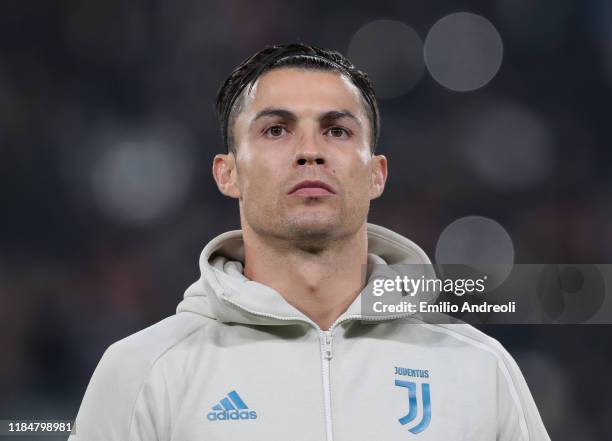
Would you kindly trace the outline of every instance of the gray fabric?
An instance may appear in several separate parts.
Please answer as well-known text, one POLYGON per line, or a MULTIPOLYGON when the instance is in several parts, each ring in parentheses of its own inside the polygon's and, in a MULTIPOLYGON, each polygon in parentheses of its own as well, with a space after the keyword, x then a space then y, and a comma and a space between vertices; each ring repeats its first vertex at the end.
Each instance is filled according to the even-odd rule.
MULTIPOLYGON (((242 273, 242 232, 233 230, 214 239, 204 248, 200 260, 201 278, 187 289, 175 315, 110 346, 100 361, 86 391, 70 441, 144 440, 324 440, 329 435, 336 441, 387 439, 451 440, 549 441, 532 396, 516 364, 499 343, 468 325, 431 325, 413 316, 377 321, 362 321, 358 298, 327 333, 321 331, 310 319, 286 302, 275 290, 247 279, 242 273), (248 408, 241 420, 210 420, 226 413, 214 409, 235 390, 248 408), (417 411, 412 421, 404 425, 399 421, 409 410, 408 388, 396 386, 396 380, 415 383, 417 411), (425 416, 425 383, 429 389, 431 420, 425 429, 416 435, 409 432, 425 416)), ((430 263, 424 252, 411 241, 382 227, 368 224, 368 261, 371 275, 374 264, 430 263)))

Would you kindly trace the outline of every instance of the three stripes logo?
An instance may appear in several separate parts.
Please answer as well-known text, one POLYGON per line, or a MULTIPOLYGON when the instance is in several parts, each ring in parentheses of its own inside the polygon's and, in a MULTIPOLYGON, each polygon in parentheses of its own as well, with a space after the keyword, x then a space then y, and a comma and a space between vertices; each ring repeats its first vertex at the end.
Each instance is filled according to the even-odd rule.
POLYGON ((212 406, 212 411, 207 414, 207 419, 211 421, 245 420, 256 419, 258 414, 253 410, 248 410, 250 409, 235 390, 228 393, 227 396, 220 400, 220 402, 212 406))
MULTIPOLYGON (((400 425, 406 425, 412 422, 417 417, 417 383, 409 381, 398 380, 396 379, 394 385, 408 389, 408 413, 399 419, 400 425)), ((417 434, 425 430, 429 426, 431 419, 431 410, 430 387, 429 383, 421 383, 422 418, 420 422, 409 429, 410 433, 417 434)))

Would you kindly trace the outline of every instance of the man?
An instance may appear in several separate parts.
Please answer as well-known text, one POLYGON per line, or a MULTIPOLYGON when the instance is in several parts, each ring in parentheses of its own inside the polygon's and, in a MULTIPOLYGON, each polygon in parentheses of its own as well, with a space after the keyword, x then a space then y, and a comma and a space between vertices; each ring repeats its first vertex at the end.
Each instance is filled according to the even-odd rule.
POLYGON ((205 245, 200 261, 202 277, 188 289, 175 315, 112 345, 104 354, 90 382, 76 420, 74 438, 83 441, 116 440, 337 440, 471 440, 536 441, 549 439, 526 384, 516 364, 499 343, 467 325, 438 325, 423 323, 408 313, 374 318, 362 315, 359 293, 364 289, 363 270, 377 264, 430 264, 426 254, 411 241, 384 228, 366 223, 370 201, 382 194, 387 176, 387 158, 374 153, 379 127, 378 107, 368 78, 337 52, 296 44, 266 48, 237 67, 219 91, 217 108, 228 153, 215 156, 212 172, 221 193, 238 200, 242 230, 225 233, 205 245))

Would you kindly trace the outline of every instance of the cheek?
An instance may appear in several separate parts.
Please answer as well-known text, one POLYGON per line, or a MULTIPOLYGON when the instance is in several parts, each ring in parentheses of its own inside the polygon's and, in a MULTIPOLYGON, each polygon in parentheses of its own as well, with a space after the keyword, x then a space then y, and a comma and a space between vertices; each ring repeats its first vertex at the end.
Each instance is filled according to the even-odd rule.
POLYGON ((351 158, 350 162, 346 165, 345 169, 348 170, 348 179, 354 188, 365 188, 370 186, 370 174, 371 166, 370 161, 372 157, 368 154, 356 154, 351 158))
POLYGON ((371 167, 372 155, 368 147, 362 147, 357 151, 352 154, 347 165, 352 171, 353 176, 358 179, 364 179, 369 182, 369 176, 371 167))
POLYGON ((246 190, 258 182, 257 175, 260 173, 257 159, 247 144, 240 147, 237 157, 237 164, 239 184, 242 190, 246 190))
POLYGON ((365 204, 369 202, 370 186, 370 169, 369 164, 365 164, 361 161, 355 161, 351 167, 346 169, 348 172, 344 177, 343 181, 346 194, 346 198, 349 205, 355 206, 365 204))
POLYGON ((259 200, 265 197, 268 198, 272 196, 271 189, 280 187, 280 177, 277 168, 267 161, 256 160, 255 155, 250 156, 242 158, 239 164, 239 178, 241 191, 244 197, 254 200, 259 200))
POLYGON ((359 151, 358 156, 361 163, 365 166, 369 168, 371 160, 372 160, 372 153, 369 147, 362 147, 359 151))

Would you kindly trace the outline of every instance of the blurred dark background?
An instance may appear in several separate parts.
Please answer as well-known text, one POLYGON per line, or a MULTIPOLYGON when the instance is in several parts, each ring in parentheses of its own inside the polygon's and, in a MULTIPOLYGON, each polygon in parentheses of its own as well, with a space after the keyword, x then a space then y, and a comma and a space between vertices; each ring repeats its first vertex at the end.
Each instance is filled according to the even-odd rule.
MULTIPOLYGON (((258 1, 57 1, 51 2, 5 1, 0 4, 0 324, 0 418, 74 418, 89 379, 101 355, 111 343, 171 315, 187 286, 199 276, 197 259, 205 243, 220 232, 239 227, 236 202, 219 196, 210 173, 212 156, 223 150, 213 106, 217 88, 235 65, 265 45, 298 40, 341 51, 372 76, 380 101, 383 128, 378 150, 390 159, 390 178, 385 195, 372 206, 371 221, 393 229, 420 244, 433 259, 444 246, 438 239, 468 232, 479 238, 469 252, 522 263, 551 262, 610 263, 612 256, 611 98, 612 86, 612 3, 602 0, 575 2, 564 0, 309 2, 258 1)), ((598 325, 483 327, 502 342, 519 362, 553 440, 612 440, 612 381, 609 376, 611 327, 598 325)))

